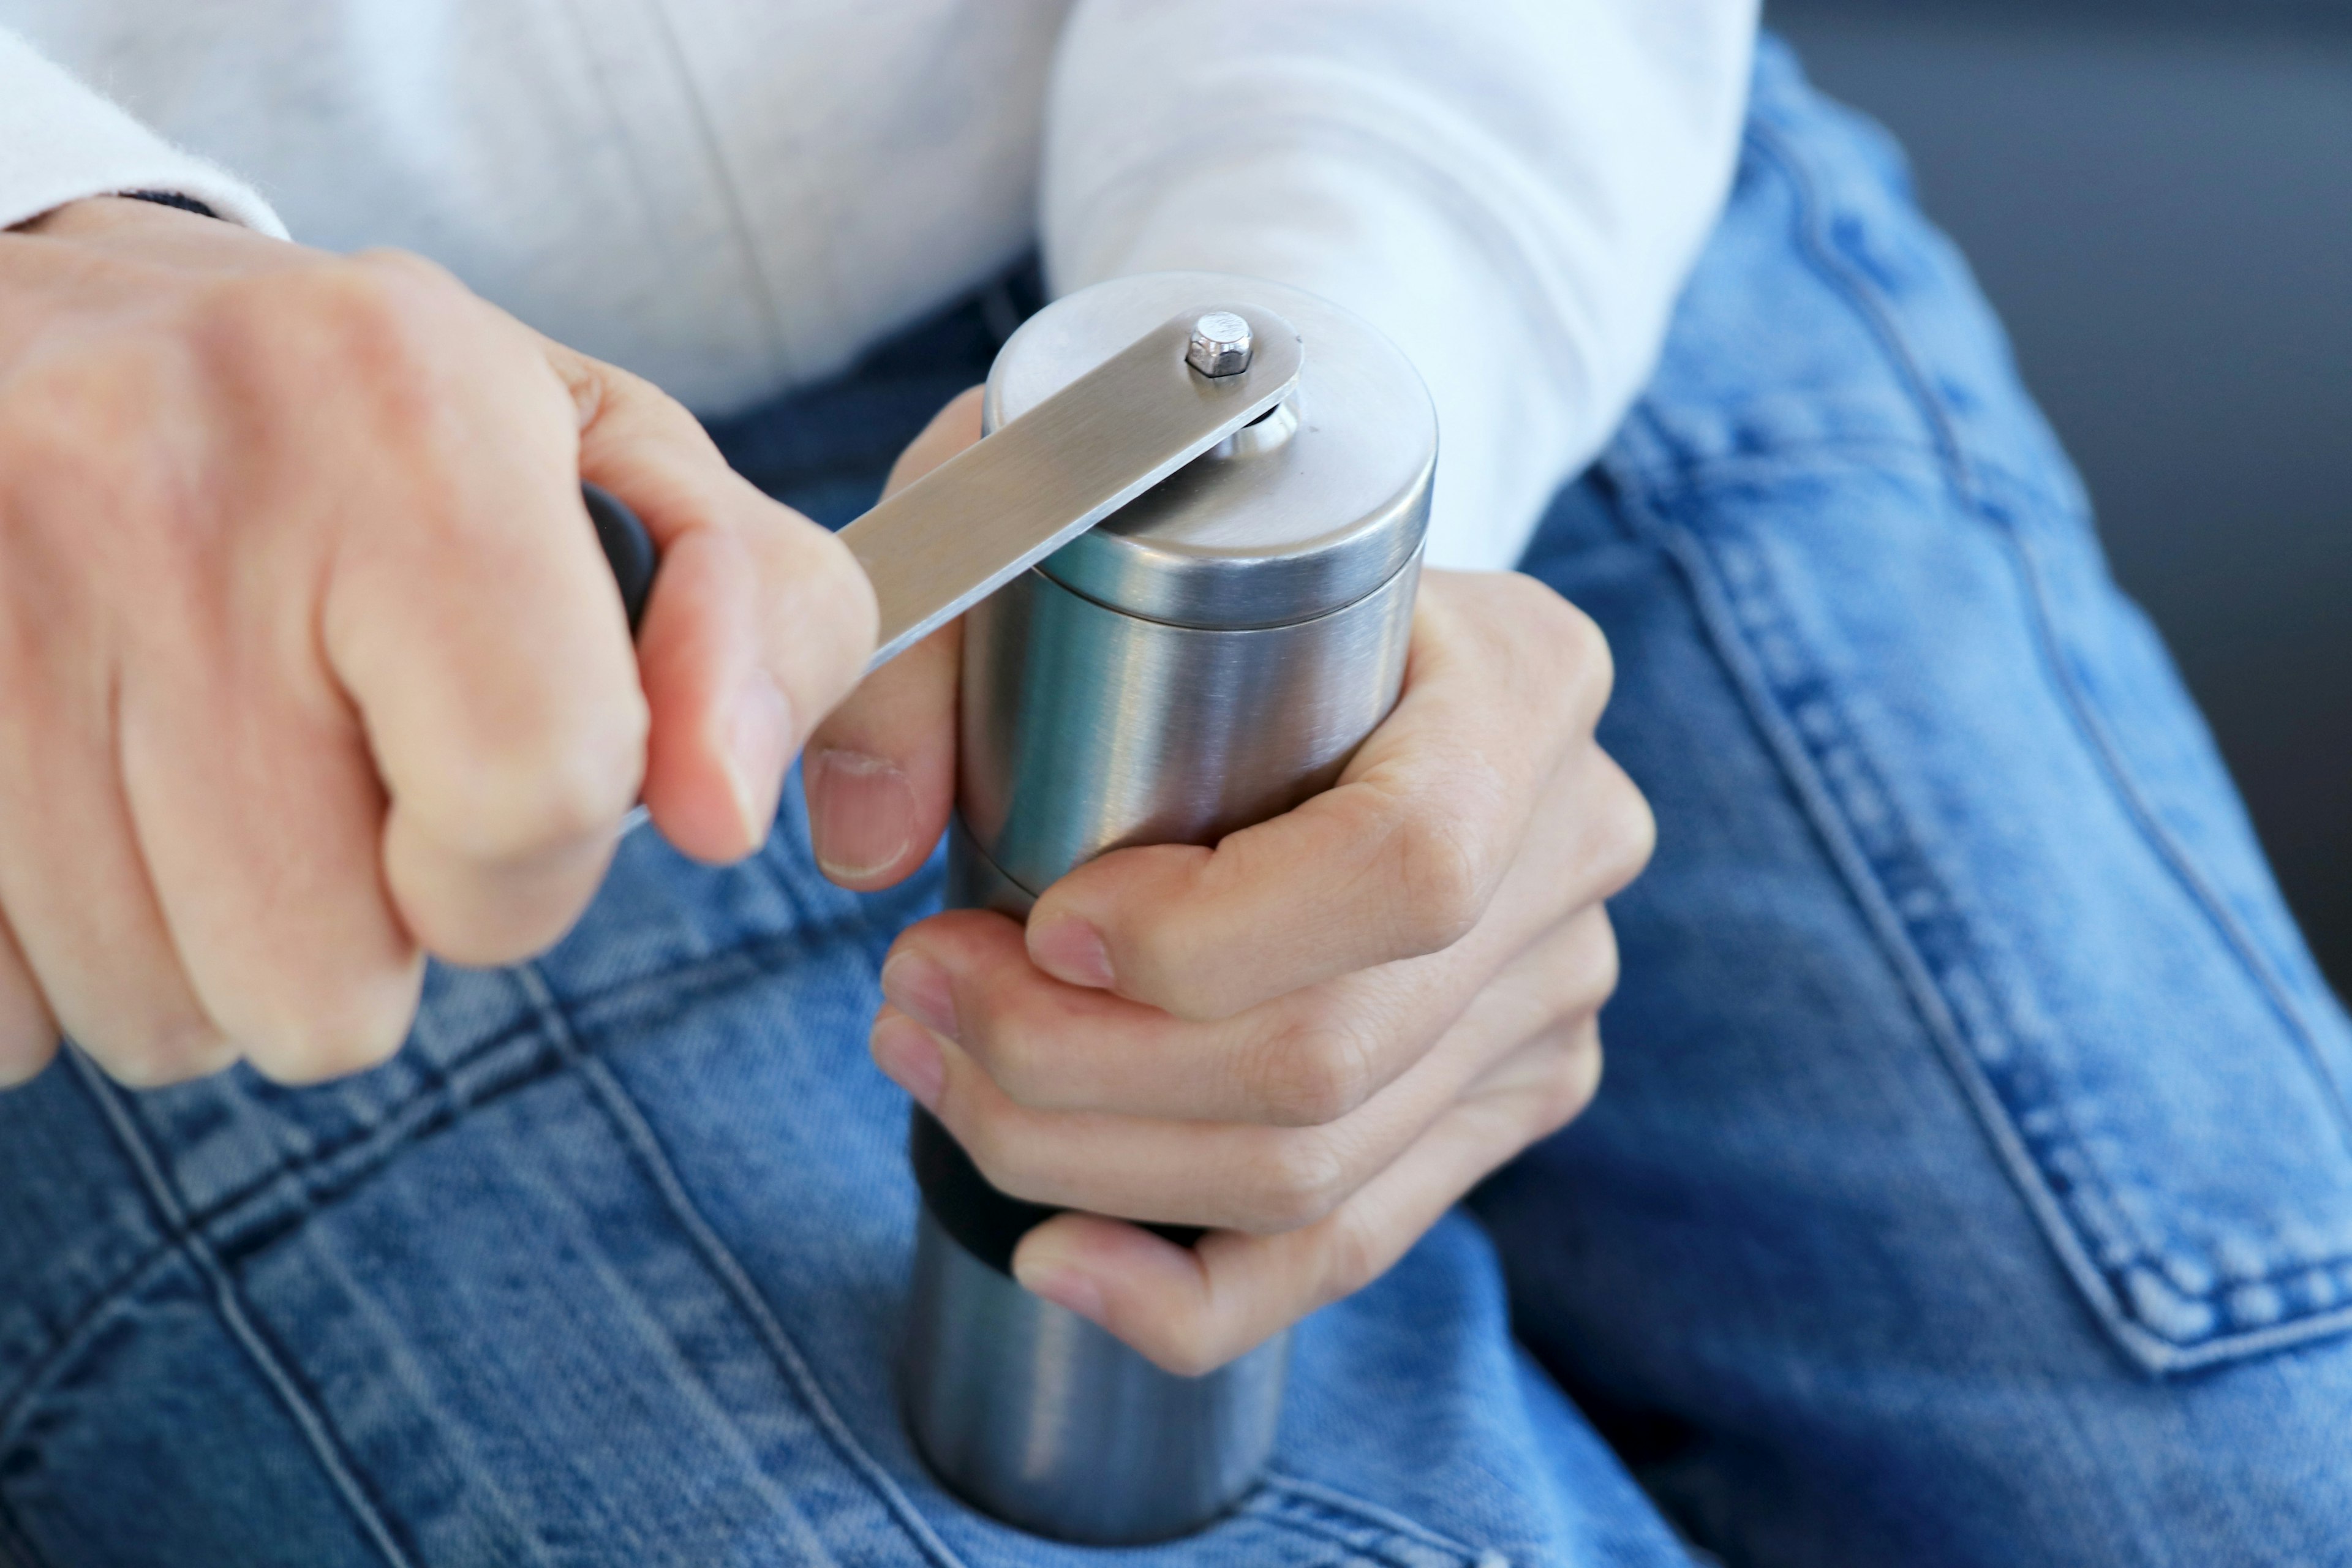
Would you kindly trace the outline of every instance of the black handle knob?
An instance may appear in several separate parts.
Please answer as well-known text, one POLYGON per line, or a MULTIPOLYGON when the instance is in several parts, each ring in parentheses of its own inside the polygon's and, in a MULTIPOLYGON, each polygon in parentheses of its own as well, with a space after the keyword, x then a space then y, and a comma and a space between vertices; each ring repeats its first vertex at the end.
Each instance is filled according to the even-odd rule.
POLYGON ((601 487, 583 481, 581 487, 583 500, 617 585, 632 637, 638 630, 658 563, 655 543, 643 522, 625 503, 601 487))
MULTIPOLYGON (((963 1149, 935 1118, 918 1106, 913 1111, 909 1132, 909 1155, 919 1191, 936 1221, 974 1258, 1003 1274, 1011 1275, 1013 1254, 1025 1234, 1064 1210, 1012 1197, 991 1185, 963 1149)), ((1142 1227, 1181 1246, 1192 1247, 1205 1232, 1197 1226, 1145 1223, 1142 1227)))

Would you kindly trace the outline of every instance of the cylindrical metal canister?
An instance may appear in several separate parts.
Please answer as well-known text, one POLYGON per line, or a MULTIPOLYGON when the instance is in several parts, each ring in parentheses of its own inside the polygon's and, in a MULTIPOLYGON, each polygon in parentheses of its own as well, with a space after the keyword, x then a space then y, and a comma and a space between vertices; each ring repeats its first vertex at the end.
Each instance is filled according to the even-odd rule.
MULTIPOLYGON (((1122 279, 1063 299, 1021 327, 997 357, 987 387, 983 427, 1001 427, 1178 312, 1223 307, 1273 313, 1299 332, 1305 364, 1292 396, 988 599, 967 617, 950 903, 1025 916, 1036 895, 1080 862, 1121 846, 1213 842, 1326 789, 1394 702, 1402 681, 1435 458, 1434 414, 1406 359, 1369 325, 1312 295, 1257 279, 1178 272, 1122 279)), ((1053 1212, 997 1194, 934 1121, 919 1111, 911 1147, 925 1198, 907 1339, 906 1404, 916 1444, 945 1483, 984 1510, 1022 1527, 1066 1540, 1107 1543, 1162 1540, 1201 1527, 1234 1505, 1261 1473, 1275 1439, 1287 1336, 1202 1378, 1167 1373, 1091 1322, 1020 1289, 1008 1268, 1018 1238, 1053 1212)))

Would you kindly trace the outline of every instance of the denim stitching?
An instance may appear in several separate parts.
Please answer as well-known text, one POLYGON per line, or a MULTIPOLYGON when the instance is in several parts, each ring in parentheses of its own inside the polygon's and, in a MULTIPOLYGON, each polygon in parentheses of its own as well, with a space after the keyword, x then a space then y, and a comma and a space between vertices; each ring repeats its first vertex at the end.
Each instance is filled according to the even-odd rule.
POLYGON ((2032 608, 2032 624, 2043 663, 2078 730, 2141 836, 2226 942, 2300 1047, 2308 1066, 2328 1092, 2339 1128, 2352 1150, 2352 1096, 2317 1047, 2307 1021, 2260 950, 2188 854, 2147 803, 2091 701, 2073 675, 2032 550, 2022 541, 2008 511, 1991 501, 1978 478, 1949 411, 1895 320, 1863 278, 1835 257, 1820 234, 1822 203, 1801 161, 1771 127, 1759 121, 1750 126, 1748 141, 1780 166, 1800 198, 1801 247, 1817 271, 1864 319, 1910 389, 1914 402, 1934 430, 1955 490, 1974 514, 2002 536, 2032 608))
POLYGON ((0 1450, 5 1449, 23 1415, 39 1391, 87 1344, 117 1304, 128 1295, 142 1288, 146 1279, 176 1256, 176 1246, 168 1237, 101 1287, 58 1335, 27 1363, 23 1375, 0 1396, 0 1450))
MULTIPOLYGON (((1892 796, 1844 716, 1817 676, 1804 691, 1789 689, 1759 666, 1750 675, 1781 717, 1810 704, 1837 720, 1837 735, 1815 742, 1790 721, 1782 723, 1780 743, 1791 754, 1811 757, 1818 799, 1838 815, 1853 856, 1879 898, 1870 915, 1883 940, 1900 942, 1935 992, 1944 1019, 1937 1035, 1947 1058, 1965 1067, 1979 1112, 2000 1118, 2004 1159, 2043 1218, 2063 1218, 2070 1233, 2079 1224, 2102 1241, 2112 1238, 2051 1189, 2046 1170, 2025 1140, 2008 1094, 1995 1083, 1948 989, 1961 973, 1987 1013, 2005 1012, 1976 963, 1967 921, 1896 812, 1892 796), (1874 848, 1846 794, 1856 787, 1869 791, 1878 822, 1896 824, 1874 848), (1932 889, 1932 907, 1897 911, 1891 889, 1897 885, 1932 889), (1951 951, 1937 962, 1939 923, 1951 925, 1951 951), (1851 764, 1843 770, 1830 767, 1832 754, 1851 764), (1846 775, 1843 788, 1830 782, 1833 772, 1846 775)), ((1801 160, 1765 125, 1755 121, 1746 136, 1750 148, 1779 169, 1795 201, 1798 248, 1822 281, 1861 316, 1909 393, 1930 434, 1932 449, 1955 500, 1966 506, 1973 485, 1958 435, 1890 318, 1835 258, 1822 234, 1824 204, 1801 160)), ((2091 1160, 2069 1104, 2046 1105, 2063 1123, 2073 1152, 2101 1193, 2104 1209, 2126 1226, 2125 1247, 2142 1262, 2161 1251, 2133 1225, 2130 1207, 2118 1202, 2103 1167, 2091 1160)), ((2097 1258, 2078 1248, 2067 1264, 2115 1323, 2127 1318, 2127 1298, 2097 1258)), ((1766 588, 1748 594, 1710 572, 1713 585, 1740 631, 1750 630, 1743 605, 1772 622, 1787 625, 1779 603, 1766 588)), ((1694 534, 1679 530, 1696 555, 1711 554, 1694 534)), ((1792 627, 1782 642, 1800 647, 1792 627)))
MULTIPOLYGON (((2062 665, 2052 667, 2048 606, 2038 578, 2022 557, 2014 533, 1990 517, 1958 427, 1892 314, 1851 268, 1838 259, 1822 234, 1825 203, 1802 159, 1770 127, 1751 126, 1749 144, 1780 169, 1797 201, 1799 249, 1813 271, 1866 325, 1933 437, 1949 489, 1969 513, 1996 525, 2027 594, 2045 667, 2061 689, 2072 688, 2062 665)), ((2039 1108, 2057 1117, 2074 1155, 2072 1165, 2088 1173, 2100 1196, 2104 1217, 2088 1213, 2079 1199, 2062 1199, 2049 1185, 2059 1143, 2044 1140, 2042 1154, 2025 1144, 2021 1122, 2030 1110, 2014 1082, 2004 1089, 1992 1081, 1989 1063, 1971 1062, 2000 1110, 2003 1146, 2014 1173, 2021 1158, 2032 1168, 2035 1195, 2046 1194, 2056 1215, 2037 1201, 2046 1218, 2063 1217, 2070 1239, 2079 1228, 2095 1239, 2119 1240, 2138 1264, 2153 1263, 2163 1249, 2141 1229, 2131 1207, 2119 1202, 2104 1164, 2092 1156, 2074 1121, 2072 1103, 2045 1098, 2039 1108)), ((2212 1331, 2179 1337, 2158 1332, 2135 1311, 2121 1266, 2111 1271, 2100 1259, 2072 1247, 2062 1248, 2080 1279, 2084 1266, 2095 1269, 2102 1288, 2089 1292, 2103 1317, 2119 1330, 2127 1324, 2168 1345, 2227 1338, 2212 1331)), ((1922 920, 1900 919, 1901 928, 1932 973, 1938 971, 1927 948, 1931 933, 1922 920)), ((1973 975, 1975 994, 1995 1008, 1995 992, 1973 975)), ((2116 778, 2112 754, 2101 749, 2100 759, 2112 782, 2116 778)), ((1965 923, 1943 894, 1937 900, 1964 930, 1965 923)), ((2069 710, 2080 728, 2082 714, 2067 690, 2069 710)), ((1850 733, 1841 739, 1858 753, 1861 749, 1850 733)), ((1924 861, 1915 853, 1907 857, 1924 872, 1924 861)), ((1950 982, 1938 972, 1939 987, 1950 982)))
MULTIPOLYGON (((1721 453, 1681 464, 1637 454, 1635 447, 1670 447, 1674 441, 1653 409, 1635 408, 1605 467, 1611 480, 1661 496, 1706 491, 1734 484, 1764 484, 1818 477, 1827 463, 1846 464, 1858 472, 1879 474, 1902 470, 1905 465, 1934 472, 1948 485, 1948 473, 1932 442, 1908 440, 1896 436, 1789 440, 1768 453, 1721 453)), ((2063 490, 1995 461, 1976 459, 1971 472, 2020 499, 2075 512, 2075 506, 2063 490)))
MULTIPOLYGON (((1685 577, 1704 571, 1714 584, 1710 591, 1723 599, 1730 621, 1742 619, 1734 604, 1756 603, 1767 613, 1777 608, 1768 595, 1742 596, 1724 587, 1708 566, 1692 564, 1707 559, 1707 548, 1685 529, 1664 522, 1681 505, 1706 499, 1721 477, 1712 464, 1701 474, 1680 469, 1670 474, 1633 462, 1620 464, 1613 458, 1604 465, 1604 476, 1633 510, 1646 516, 1652 534, 1661 539, 1668 533, 1687 543, 1692 560, 1675 562, 1685 577)), ((2352 1250, 2296 1258, 2259 1272, 2231 1271, 2215 1265, 2216 1286, 2200 1293, 2167 1287, 2182 1300, 2211 1304, 2243 1287, 2291 1288, 2305 1281, 2331 1275, 2352 1263, 2352 1250)), ((2135 1240, 2129 1261, 2160 1270, 2164 1247, 2156 1239, 2141 1237, 2135 1240)), ((1864 750, 1847 723, 1833 743, 1824 742, 1824 749, 1863 756, 1864 750)), ((1774 687, 1770 699, 1782 710, 1801 701, 1828 701, 1809 692, 1800 697, 1774 687)), ((2084 1158, 2111 1210, 2122 1212, 2114 1192, 2084 1152, 2084 1158)), ((1736 465, 1748 479, 1779 466, 1741 458, 1736 465)), ((2268 1331, 2248 1329, 2230 1331, 2233 1342, 2268 1331)), ((1934 911, 1935 916, 1967 923, 1951 907, 1934 911)), ((1773 688, 1769 678, 1756 670, 1752 677, 1760 689, 1773 688)), ((1817 475, 1820 470, 1791 463, 1788 471, 1817 475)), ((1748 691, 1744 679, 1740 686, 1751 704, 1766 700, 1748 691)), ((2297 1324, 2319 1318, 2316 1312, 2294 1319, 2297 1324)), ((1639 529, 1628 528, 1628 536, 1640 541, 1644 536, 1639 529)), ((1776 628, 1786 628, 1792 623, 1776 615, 1776 628)), ((2323 1309, 2326 1321, 2334 1321, 2336 1309, 2323 1309)), ((2074 1142, 2080 1152, 2084 1142, 2078 1130, 2074 1142)), ((1681 546, 1668 543, 1669 552, 1678 552, 1681 546)))
MULTIPOLYGON (((1842 865, 1849 879, 1865 877, 1880 901, 1866 910, 1882 942, 1897 942, 1918 963, 1924 984, 1933 986, 1949 1037, 1945 1052, 1962 1051, 1998 1114, 2014 1125, 2030 1110, 2045 1110, 2063 1124, 2064 1147, 2098 1191, 2103 1211, 2126 1222, 2126 1235, 2082 1218, 2095 1241, 2117 1244, 2136 1262, 2161 1255, 2157 1241, 2129 1226, 2130 1212, 2092 1160, 2069 1103, 2040 1101, 1995 1083, 1986 1054, 1971 1046, 1976 1031, 1951 993, 1961 984, 2014 1040, 2017 1032, 1995 988, 1988 984, 1969 921, 1901 819, 1895 799, 1826 679, 1810 668, 1798 677, 1770 671, 1752 650, 1759 646, 1802 647, 1794 623, 1760 576, 1764 565, 1743 548, 1738 574, 1717 566, 1728 551, 1709 548, 1691 529, 1664 521, 1675 510, 1664 495, 1644 491, 1634 510, 1650 518, 1694 585, 1720 657, 1733 639, 1746 655, 1739 680, 1751 708, 1768 704, 1774 722, 1765 727, 1787 773, 1807 763, 1806 809, 1833 813, 1858 869, 1842 865)), ((2041 1182, 2048 1180, 2019 1126, 2020 1148, 2041 1182)), ((1709 493, 1696 476, 1685 476, 1681 500, 1709 493)), ((2084 1262, 2105 1278, 2106 1268, 2086 1253, 2084 1262)), ((1829 838, 1827 821, 1816 816, 1816 832, 1829 838)), ((2043 1138, 2044 1148, 2062 1147, 2060 1139, 2043 1138)))
POLYGON ((174 1238, 208 1285, 216 1315, 295 1422, 323 1473, 378 1553, 391 1568, 413 1568, 413 1564, 358 1477, 320 1409, 305 1394, 292 1371, 250 1316, 236 1284, 204 1237, 189 1226, 183 1205, 124 1099, 80 1052, 67 1052, 67 1059, 108 1121, 110 1130, 131 1160, 165 1231, 174 1238))
POLYGON ((742 1266, 696 1206, 652 1128, 632 1097, 606 1066, 582 1047, 561 1004, 534 964, 517 971, 556 1047, 591 1090, 698 1255, 767 1347, 779 1371, 794 1389, 838 1453, 877 1491, 928 1559, 941 1568, 964 1567, 886 1469, 863 1447, 824 1391, 805 1356, 768 1306, 742 1266))
POLYGON ((1265 1479, 1265 1491, 1286 1494, 1363 1521, 1369 1526, 1395 1534, 1483 1568, 1496 1556, 1439 1533, 1420 1521, 1328 1486, 1279 1469, 1265 1479))
MULTIPOLYGON (((1294 1512, 1271 1513, 1261 1507, 1251 1515, 1265 1523, 1339 1549, 1349 1563, 1385 1568, 1430 1568, 1429 1558, 1438 1551, 1407 1537, 1390 1537, 1367 1547, 1312 1517, 1294 1512), (1410 1556, 1391 1548, 1409 1549, 1410 1556)), ((1454 1556, 1454 1561, 1467 1568, 1510 1568, 1507 1561, 1491 1553, 1454 1556)))
MULTIPOLYGON (((517 1045, 537 1047, 544 1042, 535 1019, 495 1031, 430 1074, 415 1093, 388 1106, 380 1117, 347 1138, 287 1157, 257 1177, 198 1209, 187 1210, 186 1229, 220 1242, 225 1231, 262 1223, 247 1213, 289 1182, 300 1182, 300 1191, 285 1198, 289 1232, 362 1185, 418 1142, 452 1131, 470 1113, 543 1080, 554 1068, 516 1071, 468 1099, 455 1094, 451 1080, 517 1045), (439 1120, 423 1109, 436 1097, 449 1100, 450 1115, 439 1120), (329 1163, 346 1168, 323 1183, 306 1180, 329 1163)), ((717 992, 758 975, 765 955, 798 949, 803 942, 769 932, 680 968, 583 994, 574 1005, 643 1006, 647 1001, 717 992)), ((182 1245, 170 1233, 91 1295, 66 1331, 28 1363, 22 1376, 0 1394, 0 1440, 12 1429, 18 1411, 100 1320, 182 1245)), ((863 915, 796 935, 821 944, 847 931, 871 931, 873 921, 863 915)), ((229 1237, 230 1250, 241 1251, 253 1245, 248 1237, 229 1237)))
MULTIPOLYGON (((387 1139, 404 1142, 416 1134, 405 1128, 433 1099, 449 1096, 448 1078, 480 1063, 503 1048, 533 1037, 528 1024, 519 1024, 496 1031, 446 1063, 425 1068, 416 1091, 383 1106, 375 1119, 355 1125, 341 1137, 312 1142, 306 1149, 288 1154, 274 1165, 190 1212, 190 1226, 205 1230, 266 1198, 272 1188, 284 1182, 342 1162, 387 1139)), ((461 1102, 452 1102, 453 1116, 467 1108, 461 1102)))
MULTIPOLYGON (((2352 1100, 2311 1034, 2310 1026, 2262 952, 2187 852, 2147 802, 2086 692, 2073 673, 2033 550, 2016 527, 2012 514, 1990 497, 1975 468, 1947 405, 1920 364, 1895 319, 1855 269, 1838 259, 1821 235, 1823 204, 1801 160, 1769 125, 1752 126, 1750 140, 1789 176, 1801 207, 1802 248, 1823 280, 1863 317, 1909 387, 1915 404, 1934 430, 1948 464, 1950 485, 1973 515, 1990 525, 2002 541, 2032 609, 2031 621, 2045 672, 2139 835, 2222 939, 2294 1039, 2312 1073, 2327 1093, 2339 1133, 2352 1152, 2352 1100)), ((2339 1258, 2302 1261, 2302 1274, 2343 1261, 2339 1258)))
MULTIPOLYGON (((1848 836, 1853 826, 1782 708, 1790 698, 1756 664, 1742 637, 1733 594, 1712 568, 1706 548, 1687 528, 1669 524, 1654 471, 1613 454, 1604 471, 1649 521, 1692 590, 1702 621, 1855 898, 1894 959, 1942 1053, 1958 1075, 2020 1190, 2100 1318, 2143 1362, 2158 1370, 2175 1370, 2330 1333, 2352 1319, 2352 1310, 2314 1312, 2255 1330, 2232 1329, 2220 1299, 2242 1285, 2324 1276, 2343 1260, 2302 1260, 2255 1280, 2232 1278, 2202 1293, 2172 1292, 2213 1309, 2215 1327, 2175 1339, 2159 1333, 2136 1315, 2118 1266, 2114 1277, 2084 1250, 2081 1227, 2102 1233, 2078 1203, 2058 1199, 2004 1100, 1969 1048, 1926 947, 1934 932, 1917 931, 1888 903, 1886 869, 1848 836)), ((1751 125, 1749 149, 1777 166, 1798 199, 1801 249, 1816 273, 1865 321, 1926 418, 1945 481, 1968 510, 1997 530, 2029 598, 2042 659, 2065 697, 2070 716, 2126 802, 2131 818, 2239 957, 2311 1058, 2316 1056, 2301 1021, 2209 888, 2185 863, 2129 782, 2058 653, 2045 588, 2011 521, 1987 501, 1946 409, 1935 397, 1902 335, 1876 301, 1827 251, 1819 231, 1822 205, 1806 170, 1769 129, 1751 125)), ((2115 1202, 2104 1167, 2090 1159, 2069 1127, 2079 1162, 2116 1222, 2136 1232, 2130 1211, 2115 1202)), ((2147 1268, 2158 1264, 2158 1251, 2141 1236, 2128 1261, 2147 1268)), ((1673 446, 1651 410, 1636 417, 1662 446, 1673 446)), ((1966 929, 1946 897, 1934 912, 1966 929)), ((1993 993, 1979 983, 1975 988, 1989 1008, 1998 1006, 1993 993)), ((1696 489, 1696 478, 1685 468, 1674 483, 1696 489)), ((1841 743, 1861 754, 1848 731, 1841 743)), ((2331 1091, 2336 1081, 2315 1062, 2331 1091)))
POLYGON ((1667 525, 1645 497, 1626 487, 1625 510, 1646 514, 1655 536, 1682 576, 1710 641, 1847 889, 1900 978, 1925 1026, 1971 1103, 2021 1194, 2051 1236, 2063 1261, 2103 1320, 2128 1338, 2137 1326, 2120 1315, 2122 1307, 2046 1184, 2005 1108, 1960 1035, 1958 1025, 1932 970, 1888 901, 1868 854, 1852 838, 1843 809, 1777 700, 1780 695, 1757 665, 1700 544, 1682 528, 1667 525))
MULTIPOLYGON (((294 1227, 364 1183, 407 1145, 447 1129, 476 1105, 485 1104, 547 1076, 541 1072, 519 1075, 470 1101, 458 1103, 445 1122, 415 1114, 429 1097, 421 1093, 400 1101, 354 1136, 287 1158, 258 1177, 204 1207, 187 1210, 186 1229, 219 1243, 219 1232, 245 1221, 244 1211, 259 1204, 282 1184, 303 1179, 326 1164, 341 1163, 356 1166, 324 1183, 302 1182, 301 1191, 286 1204, 294 1227)), ((0 1443, 13 1430, 20 1405, 34 1394, 123 1298, 142 1289, 148 1277, 182 1249, 178 1237, 164 1231, 161 1239, 94 1291, 77 1310, 71 1323, 27 1363, 22 1376, 0 1394, 0 1443)), ((536 1035, 506 1029, 452 1063, 453 1070, 473 1065, 519 1040, 536 1042, 536 1035)), ((254 1244, 233 1237, 227 1251, 241 1254, 254 1244)))

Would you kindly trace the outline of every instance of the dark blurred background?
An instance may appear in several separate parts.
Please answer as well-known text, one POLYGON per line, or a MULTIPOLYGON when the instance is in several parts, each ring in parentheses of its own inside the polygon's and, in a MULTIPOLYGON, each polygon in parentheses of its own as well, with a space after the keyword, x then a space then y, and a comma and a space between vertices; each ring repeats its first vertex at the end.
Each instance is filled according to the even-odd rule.
POLYGON ((1798 46, 1817 82, 1893 128, 1911 152, 1925 208, 1958 239, 2011 330, 2025 378, 2085 475, 2116 577, 2159 624, 2219 739, 2284 888, 2339 995, 2352 996, 2352 0, 1768 0, 1768 22, 1798 46))

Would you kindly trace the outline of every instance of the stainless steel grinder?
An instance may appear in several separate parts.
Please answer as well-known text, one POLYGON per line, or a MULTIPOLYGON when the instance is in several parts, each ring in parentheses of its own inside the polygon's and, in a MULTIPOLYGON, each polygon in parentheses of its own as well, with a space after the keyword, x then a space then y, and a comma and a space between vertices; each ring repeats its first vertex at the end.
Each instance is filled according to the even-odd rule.
MULTIPOLYGON (((1160 842, 1208 844, 1326 789, 1396 700, 1403 671, 1436 454, 1435 417, 1423 386, 1402 353, 1364 322, 1311 294, 1259 280, 1197 272, 1123 278, 1062 299, 1023 325, 997 356, 987 383, 983 429, 999 432, 1173 321, 1185 369, 1128 380, 1059 456, 1081 463, 1086 441, 1119 443, 1160 411, 1280 350, 1297 370, 1290 395, 977 605, 966 621, 956 823, 952 829, 949 902, 1024 917, 1037 894, 1082 861, 1116 847, 1160 842)), ((903 1371, 906 1410, 916 1445, 941 1480, 973 1504, 1017 1526, 1067 1541, 1108 1544, 1165 1540, 1205 1525, 1237 1501, 1261 1474, 1276 1437, 1287 1335, 1202 1378, 1168 1374, 1089 1321, 1020 1289, 1008 1271, 1016 1242, 1053 1212, 996 1193, 935 1121, 918 1110, 909 1146, 923 1194, 903 1371)))

